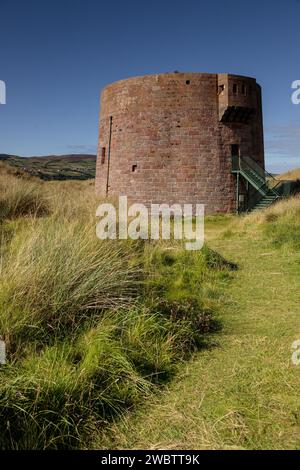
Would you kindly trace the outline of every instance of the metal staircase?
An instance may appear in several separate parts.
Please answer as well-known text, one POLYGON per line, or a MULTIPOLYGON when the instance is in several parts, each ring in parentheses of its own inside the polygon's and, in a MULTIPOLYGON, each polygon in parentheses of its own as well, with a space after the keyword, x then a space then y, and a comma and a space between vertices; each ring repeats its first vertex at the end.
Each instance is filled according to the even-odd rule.
POLYGON ((267 207, 272 204, 281 197, 280 185, 283 183, 277 180, 254 160, 250 157, 232 156, 232 172, 237 175, 237 210, 239 213, 239 195, 240 175, 254 190, 255 197, 254 201, 251 196, 247 202, 247 211, 256 211, 267 207))
POLYGON ((251 210, 254 211, 256 211, 267 208, 269 206, 275 202, 276 200, 280 198, 281 197, 276 195, 271 191, 268 192, 268 193, 259 200, 251 210))

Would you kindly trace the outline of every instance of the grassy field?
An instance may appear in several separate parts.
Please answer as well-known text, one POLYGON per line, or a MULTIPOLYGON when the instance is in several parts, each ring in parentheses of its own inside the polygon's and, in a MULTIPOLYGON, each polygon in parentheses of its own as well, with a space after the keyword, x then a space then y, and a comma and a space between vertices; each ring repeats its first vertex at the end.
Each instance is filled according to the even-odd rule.
POLYGON ((300 368, 291 364, 291 344, 300 337, 300 198, 295 198, 281 202, 264 211, 241 217, 223 215, 206 217, 206 247, 198 252, 187 252, 179 242, 101 241, 95 237, 95 201, 93 181, 43 182, 2 164, 0 168, 0 335, 7 346, 7 364, 0 367, 0 449, 138 448, 197 449, 281 449, 300 448, 300 407, 298 397, 300 368))
POLYGON ((104 433, 109 423, 121 416, 125 410, 134 409, 170 382, 194 351, 209 347, 212 334, 220 328, 218 312, 223 302, 224 291, 231 280, 233 266, 208 247, 199 252, 188 252, 178 243, 152 243, 140 241, 100 241, 95 234, 95 203, 93 182, 45 182, 24 176, 3 164, 0 169, 0 337, 6 343, 7 365, 0 365, 0 449, 54 449, 87 448, 93 437, 97 438, 100 429, 104 433))
POLYGON ((221 315, 223 330, 216 334, 213 347, 196 353, 167 389, 133 413, 127 414, 110 428, 110 432, 99 436, 93 446, 99 448, 203 449, 300 449, 300 406, 299 397, 300 367, 293 366, 291 359, 293 341, 300 339, 300 235, 300 198, 280 203, 264 212, 239 219, 218 217, 209 219, 206 228, 206 234, 210 245, 226 257, 236 261, 239 267, 234 280, 228 285, 221 315))

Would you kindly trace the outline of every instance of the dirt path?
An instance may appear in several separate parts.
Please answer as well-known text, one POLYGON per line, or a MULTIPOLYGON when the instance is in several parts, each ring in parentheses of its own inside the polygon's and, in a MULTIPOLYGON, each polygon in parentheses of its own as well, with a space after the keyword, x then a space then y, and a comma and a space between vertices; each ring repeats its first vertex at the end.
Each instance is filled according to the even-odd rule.
POLYGON ((252 448, 261 449, 300 448, 300 364, 297 368, 291 364, 291 343, 300 337, 300 258, 274 249, 257 237, 234 237, 227 240, 215 238, 215 233, 209 244, 226 257, 238 263, 240 268, 228 290, 229 300, 222 311, 223 331, 216 336, 216 347, 201 351, 184 368, 182 374, 157 398, 149 405, 138 410, 135 414, 113 428, 112 438, 114 447, 123 448, 182 449, 252 448))

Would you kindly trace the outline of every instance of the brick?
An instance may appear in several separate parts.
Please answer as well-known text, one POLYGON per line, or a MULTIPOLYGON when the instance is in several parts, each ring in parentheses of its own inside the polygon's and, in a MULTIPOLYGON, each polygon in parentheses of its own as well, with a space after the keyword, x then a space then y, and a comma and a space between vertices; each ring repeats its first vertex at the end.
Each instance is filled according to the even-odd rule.
POLYGON ((149 206, 152 203, 202 203, 206 205, 206 213, 223 212, 230 212, 234 210, 236 197, 235 178, 231 171, 231 145, 239 144, 241 155, 248 155, 264 165, 263 131, 260 87, 253 78, 224 74, 182 73, 172 73, 137 77, 119 81, 109 85, 102 91, 99 131, 98 156, 96 174, 96 191, 99 196, 105 196, 108 164, 109 122, 112 115, 112 133, 109 176, 109 196, 127 195, 130 202, 142 202, 149 206), (224 112, 231 106, 250 108, 255 111, 248 123, 224 122, 220 120, 224 112), (234 93, 233 85, 237 85, 238 93, 234 93), (106 148, 104 162, 102 156, 103 148, 106 148), (224 90, 219 95, 220 87, 224 85, 224 90), (133 165, 137 165, 136 171, 132 171, 133 165))

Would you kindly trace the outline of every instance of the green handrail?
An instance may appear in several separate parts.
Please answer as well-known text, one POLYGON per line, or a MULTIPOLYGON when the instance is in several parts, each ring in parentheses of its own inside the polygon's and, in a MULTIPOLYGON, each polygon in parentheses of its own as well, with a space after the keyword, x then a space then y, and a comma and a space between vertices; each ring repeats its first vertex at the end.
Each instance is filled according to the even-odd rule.
POLYGON ((275 179, 274 176, 269 173, 252 158, 247 156, 232 156, 232 171, 235 172, 239 171, 247 177, 247 178, 258 191, 262 191, 266 195, 271 190, 278 198, 280 195, 277 191, 276 187, 281 184, 281 181, 275 179))

